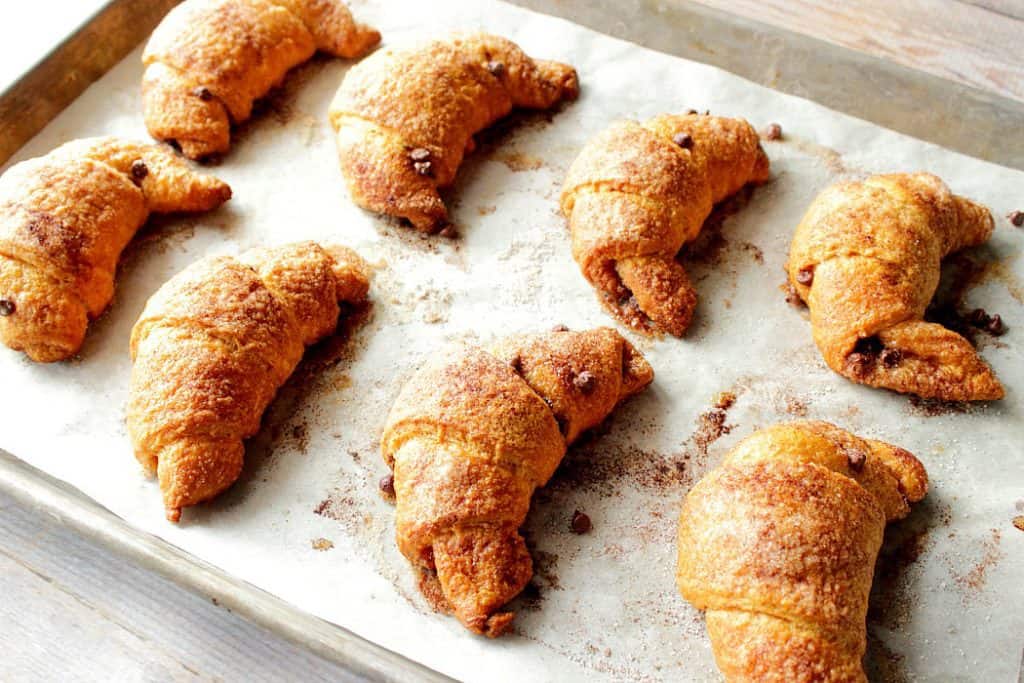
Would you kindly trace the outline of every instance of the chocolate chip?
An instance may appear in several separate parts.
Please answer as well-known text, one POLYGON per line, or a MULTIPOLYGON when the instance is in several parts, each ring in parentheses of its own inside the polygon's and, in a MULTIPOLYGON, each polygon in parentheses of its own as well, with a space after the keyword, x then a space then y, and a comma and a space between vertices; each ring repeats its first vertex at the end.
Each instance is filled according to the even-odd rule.
POLYGON ((590 371, 584 371, 573 378, 573 385, 584 394, 590 394, 594 389, 598 380, 590 371))
POLYGON ((522 373, 522 361, 521 356, 517 353, 508 361, 511 368, 517 373, 522 373))
POLYGON ((193 95, 197 97, 203 101, 210 101, 213 97, 212 91, 205 87, 201 86, 193 89, 193 95))
POLYGON ((983 308, 976 308, 969 313, 966 317, 968 323, 975 327, 984 328, 990 323, 991 318, 983 308))
POLYGON ((417 162, 426 161, 430 159, 431 153, 428 149, 424 148, 415 148, 410 151, 409 156, 412 160, 417 162))
POLYGON ((133 161, 130 169, 132 177, 137 180, 141 180, 147 177, 149 173, 148 167, 144 161, 140 159, 133 161))
POLYGON ((876 336, 871 336, 858 339, 854 347, 854 351, 865 354, 877 355, 881 352, 884 346, 880 339, 876 336))
POLYGON ((887 348, 882 350, 879 356, 879 359, 886 368, 893 368, 897 366, 902 362, 903 356, 902 352, 896 349, 889 349, 887 348))
POLYGON ((685 132, 675 133, 672 139, 675 144, 684 149, 690 149, 693 147, 694 141, 691 135, 685 132))
POLYGON ((990 317, 988 323, 983 327, 986 331, 994 336, 1000 336, 1005 333, 1006 328, 999 314, 995 314, 990 317))
POLYGON ((15 303, 11 300, 7 299, 0 299, 0 316, 5 317, 13 315, 16 311, 16 307, 15 303))
POLYGON ((497 61, 490 61, 485 64, 485 68, 494 76, 499 77, 505 73, 505 67, 504 63, 497 61))
POLYGON ((854 448, 849 448, 844 450, 848 459, 848 463, 851 470, 858 473, 862 471, 866 462, 866 455, 861 450, 854 448))
POLYGON ((394 478, 393 474, 389 474, 379 479, 379 489, 383 497, 389 500, 394 500, 395 496, 394 478))
POLYGON ((552 328, 553 333, 554 332, 565 332, 569 331, 569 327, 563 324, 558 324, 552 328))
POLYGON ((782 129, 779 123, 771 123, 762 130, 761 135, 762 138, 769 141, 775 141, 782 138, 782 129))
POLYGON ((592 528, 592 524, 589 516, 579 510, 575 510, 571 519, 570 527, 573 532, 577 534, 584 534, 589 532, 592 528))
POLYGON ((699 112, 695 109, 690 108, 687 112, 686 111, 687 115, 697 115, 698 113, 699 112))
POLYGON ((855 352, 848 355, 846 361, 851 373, 857 376, 863 376, 870 373, 874 366, 877 356, 870 354, 855 352))
POLYGON ((438 234, 442 237, 452 239, 456 238, 460 235, 457 230, 453 224, 448 223, 440 230, 438 234))
POLYGON ((813 283, 814 275, 814 266, 805 266, 798 271, 795 278, 798 283, 804 286, 809 286, 813 283))
POLYGON ((432 163, 429 161, 422 161, 420 162, 414 162, 413 167, 418 174, 422 176, 428 176, 432 175, 432 163))
POLYGON ((1024 211, 1017 210, 1010 213, 1007 217, 1011 224, 1017 227, 1024 227, 1024 211))

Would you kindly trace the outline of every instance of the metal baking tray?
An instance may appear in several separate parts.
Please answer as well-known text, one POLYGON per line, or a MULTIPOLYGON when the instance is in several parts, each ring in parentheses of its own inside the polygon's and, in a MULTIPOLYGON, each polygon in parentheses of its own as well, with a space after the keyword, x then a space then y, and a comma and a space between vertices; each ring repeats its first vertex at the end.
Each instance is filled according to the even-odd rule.
MULTIPOLYGON (((601 32, 671 54, 721 67, 755 82, 988 161, 1024 170, 1024 104, 786 31, 679 0, 513 0, 513 4, 565 18, 601 32)), ((451 679, 303 611, 186 553, 167 542, 136 529, 80 492, 0 450, 0 488, 17 500, 138 563, 204 595, 331 660, 337 661, 356 675, 372 681, 445 680, 451 679)), ((0 95, 0 165, 6 161, 92 83, 143 41, 176 0, 112 0, 0 95)))

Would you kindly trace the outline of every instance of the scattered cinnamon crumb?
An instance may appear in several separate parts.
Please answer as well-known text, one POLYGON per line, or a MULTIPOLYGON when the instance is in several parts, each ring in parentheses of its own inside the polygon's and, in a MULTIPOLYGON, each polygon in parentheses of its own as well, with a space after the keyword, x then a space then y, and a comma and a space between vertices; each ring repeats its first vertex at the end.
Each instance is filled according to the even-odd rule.
POLYGON ((498 161, 502 163, 513 172, 535 171, 543 167, 544 163, 543 159, 520 152, 502 152, 493 157, 498 161))
POLYGON ((325 538, 312 539, 311 544, 313 549, 319 551, 326 551, 332 549, 334 546, 333 542, 325 538))

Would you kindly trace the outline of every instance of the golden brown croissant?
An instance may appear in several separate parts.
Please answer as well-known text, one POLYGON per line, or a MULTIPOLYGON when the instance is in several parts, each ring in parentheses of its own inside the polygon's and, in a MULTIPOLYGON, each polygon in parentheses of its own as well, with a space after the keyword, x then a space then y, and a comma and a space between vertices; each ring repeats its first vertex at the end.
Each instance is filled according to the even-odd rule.
POLYGON ((689 325, 698 297, 685 271, 675 257, 684 243, 694 240, 714 206, 749 183, 764 183, 769 177, 769 162, 752 127, 744 120, 694 114, 660 115, 642 124, 629 120, 617 122, 588 142, 569 170, 561 198, 561 207, 570 224, 573 254, 585 277, 596 287, 606 307, 620 319, 641 332, 654 328, 680 337, 689 325))
POLYGON ((909 452, 882 442, 861 439, 833 425, 821 422, 801 422, 771 426, 748 437, 690 491, 685 501, 679 526, 677 583, 684 598, 706 613, 707 628, 717 663, 727 681, 866 681, 860 662, 866 648, 866 614, 874 567, 887 522, 907 516, 910 502, 920 501, 927 492, 927 475, 921 463, 909 452))
POLYGON ((487 34, 473 34, 432 42, 405 51, 383 50, 350 69, 330 107, 330 120, 336 131, 341 168, 354 202, 367 209, 408 219, 419 231, 434 232, 448 223, 447 210, 437 190, 452 183, 465 153, 473 149, 473 135, 516 108, 546 109, 579 93, 576 71, 566 64, 532 59, 510 40, 487 34))
POLYGON ((995 227, 990 210, 954 193, 935 175, 920 173, 873 176, 862 182, 843 182, 826 189, 813 202, 794 234, 787 266, 790 283, 809 307, 814 340, 830 368, 855 382, 943 400, 989 400, 1002 398, 1005 390, 966 338, 942 326, 922 319, 938 285, 941 259, 954 251, 986 242, 995 227))
POLYGON ((653 380, 653 370, 635 348, 613 330, 602 328, 583 332, 557 330, 548 334, 515 336, 504 340, 488 351, 458 344, 438 354, 416 373, 396 399, 383 434, 382 451, 387 464, 394 470, 397 540, 401 552, 430 577, 459 620, 472 631, 494 637, 508 629, 514 614, 500 609, 521 591, 532 576, 532 561, 518 529, 524 522, 533 492, 551 477, 569 445, 584 430, 599 424, 619 402, 640 391, 653 380))
POLYGON ((283 79, 288 70, 310 59, 318 49, 340 57, 361 57, 381 40, 378 31, 356 22, 342 0, 186 0, 166 16, 152 35, 144 51, 143 103, 146 126, 156 139, 176 142, 186 156, 194 159, 229 150, 230 124, 244 122, 251 114, 253 103, 283 79))
POLYGON ((0 341, 42 363, 67 359, 81 348, 88 322, 104 310, 113 296, 115 269, 121 252, 152 212, 203 211, 217 207, 232 196, 228 185, 213 177, 196 174, 169 149, 111 138, 88 138, 67 143, 46 155, 14 165, 0 179, 0 341))
POLYGON ((177 522, 182 508, 211 499, 235 482, 241 470, 244 453, 243 441, 257 432, 263 412, 300 360, 305 347, 334 332, 339 316, 339 302, 356 303, 364 300, 369 286, 364 264, 354 252, 340 247, 324 248, 310 241, 273 248, 252 250, 236 258, 223 256, 200 260, 167 282, 152 296, 131 334, 131 353, 134 362, 126 420, 137 458, 146 470, 158 474, 168 519, 177 522))

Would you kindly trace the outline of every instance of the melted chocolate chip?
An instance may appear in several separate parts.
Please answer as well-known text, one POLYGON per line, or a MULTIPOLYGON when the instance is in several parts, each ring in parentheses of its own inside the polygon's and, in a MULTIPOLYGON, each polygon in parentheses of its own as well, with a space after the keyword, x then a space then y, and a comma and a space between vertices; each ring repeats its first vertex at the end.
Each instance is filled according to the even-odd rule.
POLYGON ((698 113, 699 112, 695 109, 690 108, 686 113, 688 115, 697 115, 698 113))
POLYGON ((1017 210, 1010 213, 1007 217, 1011 224, 1017 227, 1024 227, 1024 211, 1017 210))
POLYGON ((684 149, 690 149, 693 147, 694 141, 691 135, 685 132, 681 132, 674 135, 672 139, 675 144, 684 149))
POLYGON ((813 283, 814 277, 814 266, 805 266, 798 271, 795 278, 798 283, 804 286, 809 286, 813 283))
POLYGON ((588 394, 592 392, 596 386, 597 379, 590 371, 584 371, 573 378, 573 385, 577 388, 584 394, 588 394))
POLYGON ((490 61, 485 64, 485 68, 494 76, 499 77, 504 74, 506 69, 504 63, 497 61, 490 61))
POLYGON ((854 352, 848 355, 846 360, 848 366, 853 374, 857 376, 863 376, 869 374, 874 367, 876 356, 868 354, 854 352))
POLYGON ((984 309, 976 308, 969 313, 966 318, 968 323, 975 327, 982 328, 986 327, 990 321, 990 317, 984 309))
POLYGON ((984 327, 987 332, 994 336, 1000 336, 1005 333, 1006 328, 999 314, 993 314, 988 322, 984 327))
POLYGON ((420 162, 429 160, 431 156, 431 152, 425 148, 415 148, 410 151, 409 156, 413 161, 420 162))
POLYGON ((520 355, 516 353, 509 361, 509 365, 517 374, 522 372, 522 360, 520 355))
POLYGON ((0 299, 0 316, 5 317, 13 315, 16 311, 16 306, 13 300, 7 299, 0 299))
POLYGON ((577 534, 584 534, 589 532, 592 528, 592 524, 589 516, 579 510, 575 510, 571 519, 570 527, 573 532, 577 534))
POLYGON ((891 349, 887 348, 882 350, 879 355, 879 359, 886 368, 893 368, 897 366, 902 362, 903 356, 902 352, 896 349, 891 349))
POLYGON ((393 474, 389 474, 379 479, 379 489, 382 496, 389 500, 394 500, 395 496, 394 478, 393 474))
POLYGON ((767 126, 764 129, 761 133, 762 138, 769 141, 775 141, 782 138, 782 129, 779 123, 772 123, 767 126))
POLYGON ((877 336, 872 336, 859 339, 855 345, 854 350, 856 352, 864 354, 877 355, 883 350, 884 346, 881 341, 877 336))
POLYGON ((854 448, 845 449, 845 453, 848 459, 848 464, 851 470, 858 473, 862 471, 866 462, 866 455, 861 450, 854 448))
POLYGON ((201 100, 204 101, 210 101, 213 97, 212 91, 205 87, 201 86, 193 89, 193 94, 201 100))
POLYGON ((552 332, 565 332, 569 331, 569 329, 566 325, 562 324, 558 324, 552 328, 552 332))
POLYGON ((140 159, 133 161, 130 169, 132 177, 136 180, 141 180, 147 177, 149 173, 148 167, 144 161, 140 159))

